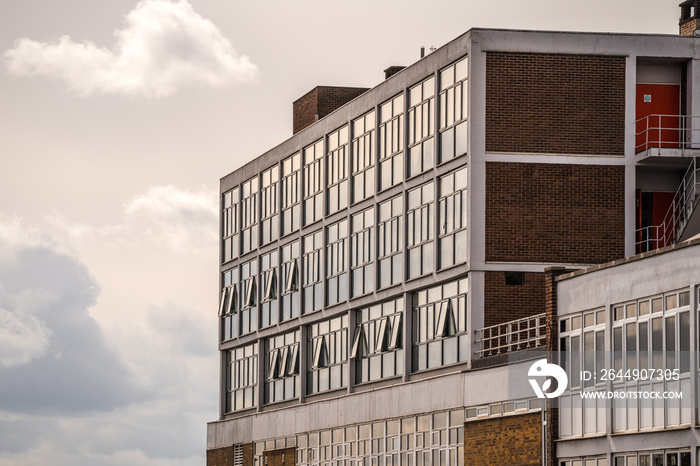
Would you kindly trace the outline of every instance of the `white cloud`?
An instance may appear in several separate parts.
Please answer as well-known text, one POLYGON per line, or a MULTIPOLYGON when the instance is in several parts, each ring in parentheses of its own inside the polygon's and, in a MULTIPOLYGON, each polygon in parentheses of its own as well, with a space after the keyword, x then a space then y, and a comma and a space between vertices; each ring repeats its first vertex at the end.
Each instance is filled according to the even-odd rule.
POLYGON ((45 75, 62 79, 72 91, 85 96, 95 93, 114 93, 152 97, 164 97, 172 94, 182 87, 192 85, 220 87, 237 82, 246 82, 256 79, 258 72, 257 67, 245 56, 238 56, 231 43, 211 21, 197 14, 186 0, 143 0, 126 17, 126 26, 114 32, 116 42, 112 50, 97 46, 92 42, 76 43, 67 35, 54 42, 39 42, 26 38, 19 39, 13 48, 5 52, 9 73, 20 76, 45 75))

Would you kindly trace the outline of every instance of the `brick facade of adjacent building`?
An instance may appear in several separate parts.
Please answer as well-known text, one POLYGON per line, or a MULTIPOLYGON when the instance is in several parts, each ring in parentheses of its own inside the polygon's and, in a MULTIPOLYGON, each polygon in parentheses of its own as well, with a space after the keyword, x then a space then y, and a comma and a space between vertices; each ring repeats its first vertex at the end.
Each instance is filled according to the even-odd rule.
POLYGON ((481 466, 486 465, 501 466, 506 465, 531 466, 540 466, 542 455, 541 430, 541 413, 536 413, 519 415, 498 417, 465 423, 464 434, 464 456, 465 466, 477 465, 481 466))
POLYGON ((523 278, 522 284, 507 284, 506 276, 510 272, 487 271, 485 275, 484 292, 484 326, 490 326, 542 313, 544 312, 544 275, 540 273, 529 273, 515 274, 523 278))
POLYGON ((295 455, 296 451, 293 447, 291 448, 281 449, 277 450, 267 451, 263 453, 263 464, 269 466, 295 466, 295 455))
POLYGON ((342 87, 318 86, 306 94, 293 103, 293 133, 295 134, 313 123, 319 119, 324 117, 343 105, 354 99, 369 89, 365 88, 342 87))
POLYGON ((495 52, 487 52, 486 57, 486 150, 490 152, 523 153, 578 154, 624 156, 625 80, 625 58, 613 56, 495 52))
POLYGON ((516 163, 488 162, 486 166, 486 196, 485 255, 487 261, 595 264, 624 257, 624 166, 614 166, 516 163))

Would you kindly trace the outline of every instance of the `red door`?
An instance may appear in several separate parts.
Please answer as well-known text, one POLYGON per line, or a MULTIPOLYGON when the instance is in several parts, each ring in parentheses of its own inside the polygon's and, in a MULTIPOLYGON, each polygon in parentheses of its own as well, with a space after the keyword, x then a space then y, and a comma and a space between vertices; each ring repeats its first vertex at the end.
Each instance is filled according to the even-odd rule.
POLYGON ((638 84, 636 90, 636 153, 651 148, 678 148, 680 139, 680 88, 678 84, 638 84))

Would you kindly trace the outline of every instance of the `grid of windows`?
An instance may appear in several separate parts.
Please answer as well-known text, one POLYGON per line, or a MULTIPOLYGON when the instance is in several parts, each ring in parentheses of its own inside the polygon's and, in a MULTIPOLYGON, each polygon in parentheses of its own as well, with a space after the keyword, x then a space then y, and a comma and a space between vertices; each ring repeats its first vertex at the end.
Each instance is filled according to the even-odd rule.
POLYGON ((355 361, 357 383, 374 381, 403 374, 402 323, 402 318, 404 306, 403 297, 395 300, 376 305, 356 311, 357 322, 350 355, 355 361))
POLYGON ((458 264, 466 262, 467 254, 467 168, 465 167, 448 174, 439 179, 439 185, 440 197, 438 203, 439 227, 439 267, 443 269, 458 264))
POLYGON ((352 172, 352 202, 355 203, 364 199, 374 194, 375 188, 375 126, 376 124, 375 111, 373 110, 353 121, 352 161, 353 159, 352 172))
POLYGON ((463 120, 467 119, 467 98, 468 94, 466 83, 468 71, 468 61, 466 57, 440 71, 440 162, 444 162, 458 156, 464 155, 467 151, 467 122, 463 120))
POLYGON ((259 188, 259 178, 256 176, 243 183, 241 187, 243 200, 241 201, 242 219, 242 253, 244 254, 258 248, 258 231, 257 196, 259 188))
POLYGON ((297 398, 299 394, 299 362, 300 340, 300 330, 270 338, 266 342, 265 367, 265 403, 270 403, 297 398))
POLYGON ((226 412, 230 412, 242 410, 257 406, 257 398, 258 344, 255 343, 247 346, 237 348, 226 352, 226 412))
POLYGON ((238 308, 239 310, 238 299, 239 293, 238 288, 239 284, 238 277, 238 269, 234 268, 223 273, 223 289, 220 301, 219 314, 221 318, 222 332, 222 340, 224 341, 239 336, 239 331, 238 308))
MULTIPOLYGON (((369 465, 420 466, 434 465, 453 466, 464 464, 463 444, 464 436, 464 410, 451 411, 386 420, 300 435, 293 439, 287 439, 287 446, 292 443, 297 447, 296 465, 304 466, 338 464, 357 466, 369 465)), ((272 445, 272 441, 256 443, 256 455, 272 445)))
POLYGON ((379 288, 385 288, 400 283, 403 278, 402 249, 403 227, 403 196, 397 196, 389 200, 379 204, 378 241, 378 255, 379 267, 378 271, 379 279, 379 288))
POLYGON ((606 314, 604 309, 571 315, 560 320, 560 365, 567 373, 569 382, 567 391, 560 397, 560 412, 559 431, 561 437, 575 437, 606 432, 606 420, 605 399, 582 399, 580 389, 592 387, 596 390, 605 390, 605 382, 601 377, 591 378, 581 381, 581 370, 589 371, 593 375, 606 368, 605 359, 605 330, 606 314))
POLYGON ((275 166, 262 173, 262 184, 260 197, 261 209, 261 224, 262 244, 266 244, 278 238, 279 230, 278 201, 279 167, 275 166))
POLYGON ((282 236, 286 235, 300 228, 301 210, 299 196, 300 174, 300 162, 301 156, 299 152, 282 161, 281 201, 282 219, 282 236))
POLYGON ((562 466, 608 466, 607 458, 603 457, 590 457, 586 458, 571 459, 560 460, 559 465, 562 466))
POLYGON ((348 229, 347 220, 343 220, 328 227, 326 232, 327 238, 326 254, 327 294, 327 304, 330 306, 347 300, 348 296, 348 278, 346 262, 346 254, 348 234, 348 229))
POLYGON ((409 89, 408 132, 408 174, 410 178, 434 167, 434 143, 433 139, 434 129, 435 99, 435 78, 431 77, 409 89))
POLYGON ((323 305, 323 276, 321 272, 322 260, 321 258, 323 245, 322 230, 316 232, 303 237, 303 292, 304 290, 303 311, 304 314, 320 310, 323 305))
POLYGON ((277 273, 278 261, 278 251, 273 252, 260 256, 261 267, 259 292, 260 294, 260 327, 263 328, 278 323, 278 301, 277 297, 278 289, 277 273))
POLYGON ((413 293, 413 333, 412 338, 413 346, 412 350, 413 370, 417 371, 434 368, 468 360, 469 344, 467 330, 467 302, 468 282, 467 277, 413 293))
MULTIPOLYGON (((660 450, 658 451, 632 452, 621 454, 616 454, 613 459, 613 466, 691 466, 691 455, 690 451, 678 451, 660 450)), ((571 466, 589 466, 589 463, 581 463, 577 464, 572 461, 571 466)))
POLYGON ((299 240, 286 245, 281 248, 281 254, 282 262, 280 271, 281 303, 281 320, 283 321, 298 317, 299 313, 299 282, 300 278, 299 267, 299 263, 300 245, 299 240))
POLYGON ((308 331, 307 357, 309 370, 307 376, 307 392, 316 393, 343 387, 347 385, 345 370, 347 364, 348 348, 348 316, 344 315, 329 320, 310 325, 308 331))
POLYGON ((257 274, 258 268, 256 259, 241 265, 240 306, 240 334, 243 335, 251 332, 257 330, 258 323, 257 302, 257 274))
POLYGON ((328 135, 327 175, 328 185, 328 203, 327 212, 331 214, 347 207, 348 201, 348 126, 346 125, 328 135))
MULTIPOLYGON (((690 330, 689 291, 666 293, 662 295, 621 304, 613 307, 612 343, 613 353, 613 369, 624 372, 645 369, 678 371, 680 377, 676 380, 627 380, 623 377, 615 379, 614 389, 629 389, 643 391, 681 391, 689 395, 690 349, 690 330)), ((690 423, 690 410, 688 401, 655 399, 613 401, 613 430, 617 432, 645 430, 653 428, 686 425, 690 423)))
POLYGON ((238 214, 239 210, 240 192, 237 187, 224 193, 222 197, 222 220, 223 252, 223 263, 231 260, 239 255, 239 219, 238 214))
POLYGON ((380 174, 379 189, 384 190, 401 182, 404 177, 403 173, 404 169, 403 155, 404 135, 404 96, 401 94, 390 100, 380 106, 379 145, 379 158, 380 162, 379 167, 380 174))
POLYGON ((374 207, 356 214, 351 217, 352 230, 351 235, 351 262, 352 276, 353 296, 360 296, 374 290, 375 271, 374 256, 374 207))
POLYGON ((434 217, 434 183, 430 182, 408 191, 407 220, 409 272, 409 278, 414 278, 429 273, 433 271, 433 239, 434 217))
POLYGON ((323 141, 320 140, 304 149, 303 188, 304 210, 304 225, 309 225, 321 219, 323 215, 323 141))

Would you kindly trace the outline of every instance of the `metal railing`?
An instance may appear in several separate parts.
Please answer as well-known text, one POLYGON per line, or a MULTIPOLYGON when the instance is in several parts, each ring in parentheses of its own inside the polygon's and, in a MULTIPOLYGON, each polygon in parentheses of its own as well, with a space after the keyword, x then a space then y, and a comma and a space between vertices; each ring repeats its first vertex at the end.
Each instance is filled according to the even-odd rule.
POLYGON ((679 187, 675 194, 662 223, 658 225, 649 226, 638 229, 636 233, 636 252, 640 253, 664 247, 676 243, 682 235, 684 228, 694 209, 700 193, 700 164, 697 157, 693 157, 679 187))
POLYGON ((546 313, 540 314, 487 327, 476 330, 476 342, 480 347, 476 352, 479 358, 515 351, 544 346, 546 339, 546 313))
POLYGON ((650 149, 659 149, 664 148, 685 150, 690 149, 700 149, 700 116, 680 115, 662 115, 657 114, 644 117, 636 121, 635 148, 635 154, 650 149))

